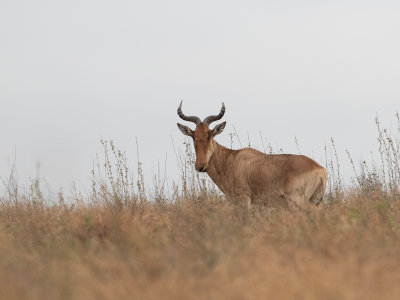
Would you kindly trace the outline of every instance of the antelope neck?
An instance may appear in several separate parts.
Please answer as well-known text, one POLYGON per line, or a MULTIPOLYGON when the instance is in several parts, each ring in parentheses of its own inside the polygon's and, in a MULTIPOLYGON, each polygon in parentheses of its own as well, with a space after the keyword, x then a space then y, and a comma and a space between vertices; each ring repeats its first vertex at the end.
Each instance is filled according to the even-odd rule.
POLYGON ((228 163, 227 163, 229 159, 237 150, 232 150, 225 147, 219 144, 214 140, 212 141, 213 143, 214 151, 209 161, 209 164, 207 172, 213 181, 219 181, 220 177, 224 174, 227 169, 228 165, 228 163))

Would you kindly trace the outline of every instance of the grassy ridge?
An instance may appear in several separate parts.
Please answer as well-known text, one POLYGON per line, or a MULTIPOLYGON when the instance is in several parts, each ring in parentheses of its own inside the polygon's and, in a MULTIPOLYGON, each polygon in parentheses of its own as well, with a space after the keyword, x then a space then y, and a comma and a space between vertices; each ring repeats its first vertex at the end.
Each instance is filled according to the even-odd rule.
POLYGON ((375 198, 350 197, 345 205, 339 202, 309 208, 305 211, 291 211, 281 208, 254 207, 249 210, 220 200, 206 199, 201 202, 181 201, 171 204, 144 203, 125 206, 99 204, 66 206, 23 203, 0 205, 0 298, 5 299, 134 299, 200 299, 255 299, 259 298, 280 299, 396 299, 400 297, 400 203, 399 199, 384 200, 380 194, 375 198))
MULTIPOLYGON (((330 174, 328 190, 324 203, 317 207, 253 206, 249 209, 227 202, 210 181, 193 169, 194 152, 187 142, 183 152, 177 154, 181 175, 179 182, 168 187, 164 176, 156 176, 151 191, 145 189, 140 161, 136 165, 135 177, 129 169, 125 153, 117 149, 112 142, 102 141, 104 148, 104 163, 98 160, 92 173, 92 191, 85 197, 78 192, 67 202, 61 192, 50 200, 42 192, 39 180, 34 180, 27 191, 22 192, 12 171, 6 186, 7 192, 0 199, 0 299, 400 299, 400 155, 400 139, 390 136, 377 119, 380 165, 363 163, 360 170, 354 169, 353 185, 344 187, 340 175, 335 146, 325 164, 330 174)), ((354 164, 349 154, 350 164, 354 164)))

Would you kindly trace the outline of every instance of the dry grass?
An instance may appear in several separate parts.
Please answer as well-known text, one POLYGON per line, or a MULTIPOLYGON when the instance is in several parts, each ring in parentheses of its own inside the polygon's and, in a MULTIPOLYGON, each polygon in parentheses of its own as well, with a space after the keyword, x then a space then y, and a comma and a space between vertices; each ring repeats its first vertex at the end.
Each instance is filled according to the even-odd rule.
POLYGON ((192 170, 193 154, 188 146, 179 160, 182 172, 181 182, 172 186, 172 193, 168 197, 163 179, 157 178, 152 192, 145 191, 139 161, 136 168, 139 180, 134 181, 128 168, 125 154, 103 140, 106 163, 99 163, 93 172, 92 193, 86 199, 77 193, 72 203, 65 201, 61 192, 52 202, 44 197, 38 181, 33 181, 29 191, 22 193, 11 174, 7 192, 0 200, 0 299, 400 299, 400 197, 397 189, 399 177, 396 150, 390 146, 394 139, 388 140, 382 135, 380 141, 384 170, 377 167, 366 167, 354 177, 354 184, 349 187, 340 186, 340 174, 331 159, 328 163, 332 178, 327 200, 319 207, 310 206, 304 210, 295 210, 282 207, 255 206, 248 209, 226 202, 207 180, 192 170))
POLYGON ((194 299, 399 299, 400 292, 400 199, 383 200, 380 194, 374 198, 350 197, 346 205, 339 202, 311 208, 306 213, 278 208, 254 207, 248 210, 220 200, 206 199, 201 202, 185 201, 165 205, 146 203, 130 206, 88 205, 63 206, 35 205, 28 203, 0 205, 0 297, 4 299, 194 299))

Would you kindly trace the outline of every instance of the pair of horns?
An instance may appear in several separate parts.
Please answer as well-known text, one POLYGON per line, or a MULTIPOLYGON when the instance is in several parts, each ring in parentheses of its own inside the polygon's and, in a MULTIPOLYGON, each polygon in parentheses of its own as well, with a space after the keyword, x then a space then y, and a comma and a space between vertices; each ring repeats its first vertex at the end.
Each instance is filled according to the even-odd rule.
MULTIPOLYGON (((223 102, 222 101, 222 106, 219 114, 217 115, 211 115, 204 119, 202 123, 208 127, 212 122, 219 120, 222 118, 225 112, 225 106, 223 102)), ((182 103, 183 101, 182 100, 178 108, 177 112, 180 118, 186 121, 189 121, 194 123, 197 125, 202 122, 201 121, 200 118, 196 116, 187 116, 182 113, 182 103)))

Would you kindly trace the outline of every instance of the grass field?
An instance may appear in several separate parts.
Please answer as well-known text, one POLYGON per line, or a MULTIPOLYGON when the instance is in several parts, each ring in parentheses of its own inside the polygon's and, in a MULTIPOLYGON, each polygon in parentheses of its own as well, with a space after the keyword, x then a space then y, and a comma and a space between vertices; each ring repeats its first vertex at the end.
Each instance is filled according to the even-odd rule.
POLYGON ((48 200, 43 194, 38 181, 34 180, 28 191, 22 193, 11 173, 6 194, 0 198, 0 299, 400 299, 400 210, 398 140, 379 128, 378 121, 380 166, 365 164, 360 171, 355 171, 352 185, 343 188, 334 158, 325 163, 330 173, 328 193, 323 204, 299 209, 283 207, 254 206, 249 209, 227 202, 206 178, 193 171, 192 163, 193 155, 189 147, 180 162, 182 177, 179 182, 171 187, 172 192, 167 194, 162 178, 156 178, 154 186, 150 191, 145 189, 139 163, 135 181, 131 177, 125 154, 103 140, 105 159, 93 170, 92 193, 86 197, 76 193, 72 200, 66 201, 62 193, 48 200))
POLYGON ((307 212, 289 211, 278 208, 255 207, 249 210, 215 199, 204 199, 200 202, 184 201, 166 205, 147 203, 124 206, 100 204, 84 205, 77 203, 72 207, 26 203, 19 204, 3 203, 0 210, 0 298, 5 299, 272 299, 398 299, 400 295, 400 199, 386 199, 378 194, 374 197, 348 199, 346 205, 339 202, 310 208, 307 212))

